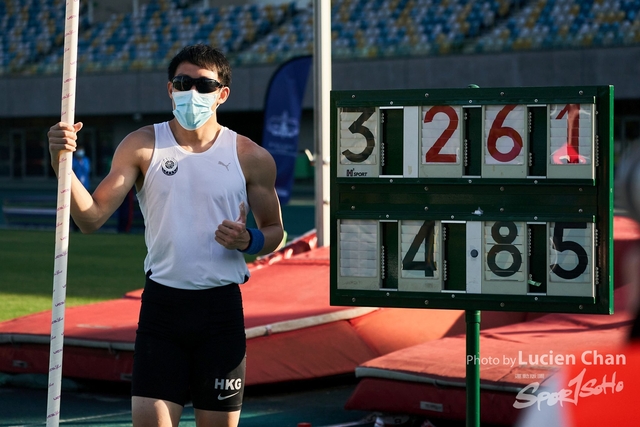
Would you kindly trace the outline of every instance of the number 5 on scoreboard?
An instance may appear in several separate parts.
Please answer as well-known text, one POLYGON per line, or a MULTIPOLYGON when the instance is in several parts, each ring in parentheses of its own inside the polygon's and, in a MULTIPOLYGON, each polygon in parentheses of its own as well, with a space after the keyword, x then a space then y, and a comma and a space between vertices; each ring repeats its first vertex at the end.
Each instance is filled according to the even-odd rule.
POLYGON ((549 279, 547 291, 547 295, 568 296, 594 296, 594 227, 593 223, 573 222, 557 222, 548 224, 549 248, 549 279))

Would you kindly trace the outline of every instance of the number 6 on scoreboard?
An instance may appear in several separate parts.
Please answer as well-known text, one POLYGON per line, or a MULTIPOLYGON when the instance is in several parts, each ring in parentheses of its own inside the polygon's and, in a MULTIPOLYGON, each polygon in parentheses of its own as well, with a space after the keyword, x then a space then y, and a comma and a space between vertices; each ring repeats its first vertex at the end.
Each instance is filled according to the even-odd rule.
POLYGON ((525 105, 486 105, 485 109, 484 132, 485 150, 481 176, 491 178, 525 178, 527 174, 528 164, 527 158, 528 154, 527 127, 527 111, 525 105))

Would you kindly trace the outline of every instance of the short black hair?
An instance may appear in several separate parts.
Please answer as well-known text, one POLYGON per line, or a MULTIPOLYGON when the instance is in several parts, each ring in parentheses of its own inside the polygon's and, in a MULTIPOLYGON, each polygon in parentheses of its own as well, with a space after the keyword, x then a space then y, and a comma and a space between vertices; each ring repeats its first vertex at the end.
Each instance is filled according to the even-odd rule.
POLYGON ((228 87, 231 83, 231 67, 225 55, 218 49, 205 44, 197 44, 184 47, 171 61, 168 67, 168 78, 171 82, 175 76, 176 71, 179 65, 184 62, 188 62, 202 68, 217 72, 219 82, 223 85, 228 87))

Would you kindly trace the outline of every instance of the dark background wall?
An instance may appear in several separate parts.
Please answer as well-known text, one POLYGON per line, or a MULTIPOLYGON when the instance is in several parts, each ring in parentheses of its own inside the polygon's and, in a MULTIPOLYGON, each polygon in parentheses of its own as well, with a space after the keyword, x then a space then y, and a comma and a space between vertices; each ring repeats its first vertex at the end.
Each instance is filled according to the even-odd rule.
MULTIPOLYGON (((455 55, 450 56, 395 59, 360 60, 348 62, 335 62, 332 67, 332 86, 334 90, 443 88, 452 87, 466 87, 470 82, 486 87, 610 85, 615 85, 615 99, 640 99, 640 86, 637 79, 640 74, 640 47, 622 47, 616 48, 489 54, 455 55)), ((113 74, 91 74, 78 76, 76 114, 87 115, 154 114, 167 112, 171 108, 166 89, 167 78, 165 72, 128 72, 113 74)), ((60 113, 61 76, 30 77, 5 77, 0 80, 0 118, 56 116, 60 113)), ((267 85, 276 65, 235 68, 233 74, 232 95, 223 110, 230 112, 258 111, 262 109, 267 85)), ((310 78, 305 103, 306 109, 313 106, 312 87, 310 78)))

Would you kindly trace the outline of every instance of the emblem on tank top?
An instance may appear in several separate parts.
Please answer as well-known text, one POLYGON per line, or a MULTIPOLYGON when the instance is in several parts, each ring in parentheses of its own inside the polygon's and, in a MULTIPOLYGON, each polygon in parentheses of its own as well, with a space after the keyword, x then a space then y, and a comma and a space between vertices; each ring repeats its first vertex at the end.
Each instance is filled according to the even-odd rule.
POLYGON ((169 158, 164 158, 161 163, 161 167, 164 174, 170 176, 174 175, 177 173, 178 169, 178 164, 177 160, 171 157, 167 157, 169 158))

